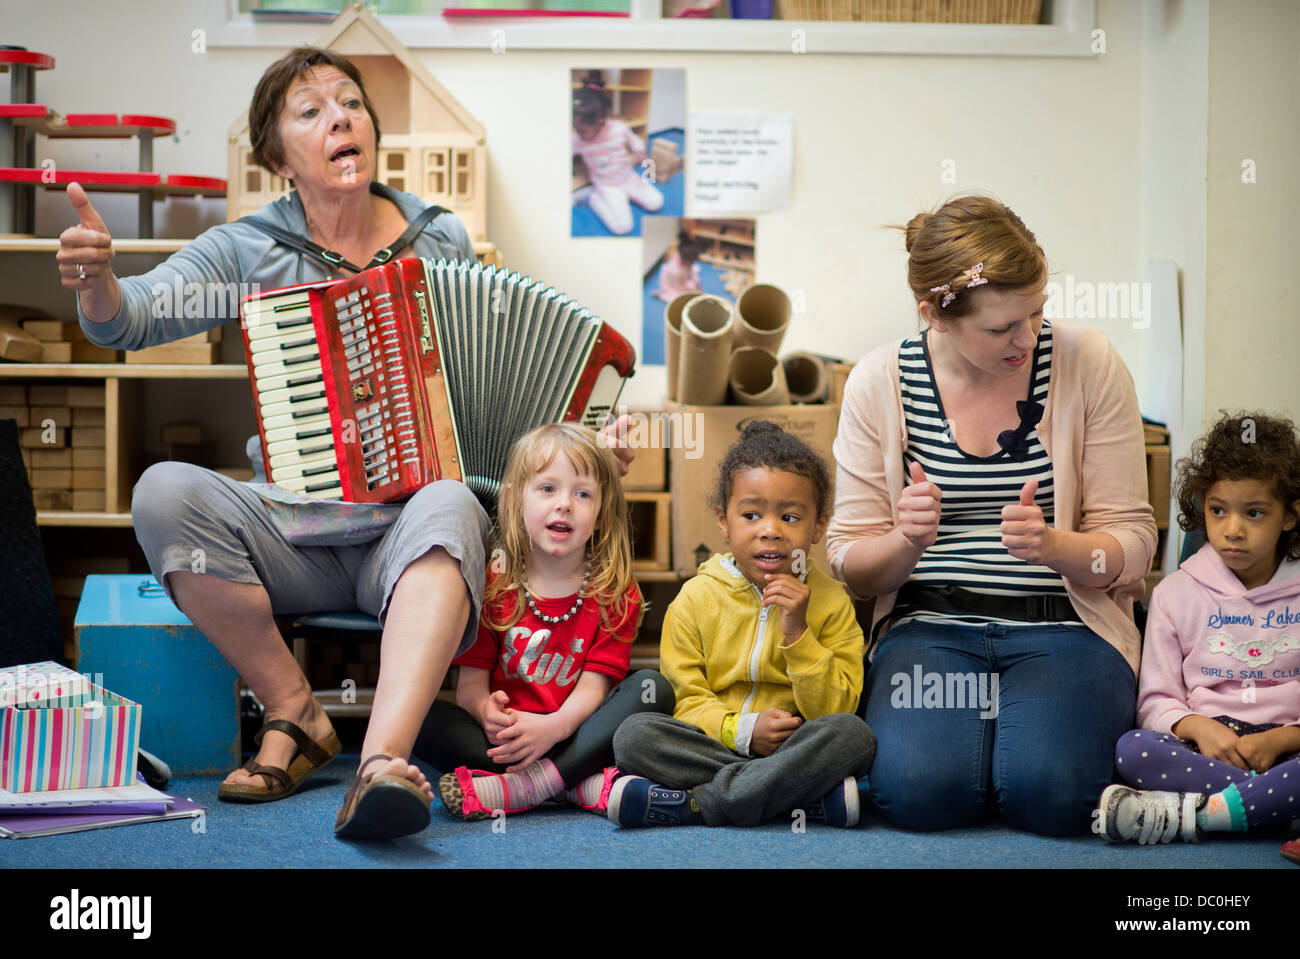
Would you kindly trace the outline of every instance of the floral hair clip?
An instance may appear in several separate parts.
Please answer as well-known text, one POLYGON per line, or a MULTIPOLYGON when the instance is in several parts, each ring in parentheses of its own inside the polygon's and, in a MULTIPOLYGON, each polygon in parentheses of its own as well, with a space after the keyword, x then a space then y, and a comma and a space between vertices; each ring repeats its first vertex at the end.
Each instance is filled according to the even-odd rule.
POLYGON ((944 293, 940 306, 940 309, 945 308, 955 299, 956 295, 951 289, 952 283, 946 283, 941 286, 931 288, 930 292, 935 293, 944 293))
POLYGON ((981 261, 969 270, 964 271, 962 275, 968 277, 967 289, 972 288, 983 284, 987 284, 989 281, 981 276, 981 272, 985 264, 981 261))
MULTIPOLYGON (((982 261, 969 269, 962 272, 962 276, 967 278, 966 290, 988 283, 988 279, 981 276, 984 265, 982 261)), ((956 297, 957 293, 952 290, 952 281, 939 286, 931 288, 930 293, 943 293, 940 308, 946 308, 956 297)))

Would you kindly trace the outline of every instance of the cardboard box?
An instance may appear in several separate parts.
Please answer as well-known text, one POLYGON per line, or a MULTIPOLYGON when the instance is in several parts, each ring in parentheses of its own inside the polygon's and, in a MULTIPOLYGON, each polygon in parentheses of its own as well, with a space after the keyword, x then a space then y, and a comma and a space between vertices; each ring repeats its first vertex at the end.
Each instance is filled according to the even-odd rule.
POLYGON ((106 690, 72 670, 51 661, 0 669, 0 754, 7 758, 0 766, 0 788, 19 793, 70 788, 100 788, 133 784, 141 729, 142 706, 106 690))
MULTIPOLYGON (((753 420, 767 419, 804 440, 825 458, 833 478, 834 466, 831 450, 838 424, 839 407, 835 405, 746 406, 692 407, 669 403, 669 484, 672 502, 671 534, 673 567, 680 577, 694 576, 698 566, 714 553, 730 550, 708 505, 722 458, 739 437, 746 424, 753 420)), ((822 571, 828 570, 824 540, 812 549, 812 560, 822 571)))

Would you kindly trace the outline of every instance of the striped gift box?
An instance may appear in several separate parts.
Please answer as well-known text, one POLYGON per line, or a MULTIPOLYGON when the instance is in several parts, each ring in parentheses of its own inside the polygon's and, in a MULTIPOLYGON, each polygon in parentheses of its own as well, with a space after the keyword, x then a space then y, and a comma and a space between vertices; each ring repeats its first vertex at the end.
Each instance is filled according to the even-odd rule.
POLYGON ((119 786, 134 782, 141 721, 141 706, 111 692, 72 670, 51 661, 0 669, 0 788, 20 793, 46 790, 119 786))

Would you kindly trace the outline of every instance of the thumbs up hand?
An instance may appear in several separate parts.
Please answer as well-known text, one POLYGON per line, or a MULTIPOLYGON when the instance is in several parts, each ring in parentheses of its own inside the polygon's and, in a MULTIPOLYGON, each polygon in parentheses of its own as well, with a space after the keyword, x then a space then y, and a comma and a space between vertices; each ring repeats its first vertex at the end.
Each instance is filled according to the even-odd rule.
POLYGON ((67 190, 68 199, 79 220, 78 225, 70 227, 60 235, 60 247, 57 256, 63 286, 79 292, 99 288, 113 278, 109 262, 114 255, 111 234, 79 184, 70 183, 67 190))
POLYGON ((905 537, 914 547, 924 550, 936 541, 940 517, 942 492, 939 487, 927 479, 920 464, 914 460, 910 465, 908 472, 913 483, 905 488, 898 502, 899 527, 905 537))
POLYGON ((1033 503, 1038 486, 1038 480, 1030 480, 1021 489, 1018 504, 1002 507, 1000 528, 1003 543, 1011 555, 1033 565, 1049 565, 1047 561, 1053 531, 1047 526, 1041 509, 1033 503))

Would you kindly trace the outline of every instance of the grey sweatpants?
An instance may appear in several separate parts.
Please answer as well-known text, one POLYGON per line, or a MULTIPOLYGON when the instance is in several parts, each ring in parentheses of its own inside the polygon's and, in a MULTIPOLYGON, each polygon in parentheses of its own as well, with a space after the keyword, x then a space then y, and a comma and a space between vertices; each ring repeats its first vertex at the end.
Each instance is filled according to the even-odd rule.
POLYGON ((614 737, 615 764, 623 772, 642 776, 668 788, 692 790, 707 826, 751 826, 820 801, 848 775, 858 779, 867 774, 875 756, 876 741, 867 724, 854 714, 831 714, 804 723, 769 757, 748 757, 738 755, 694 725, 659 714, 643 713, 631 716, 621 724, 614 737))
POLYGON ((395 521, 366 541, 347 545, 300 546, 290 541, 274 516, 286 512, 280 503, 269 503, 248 486, 212 471, 186 463, 168 462, 153 465, 142 475, 133 492, 132 511, 136 534, 155 578, 172 594, 165 575, 179 570, 202 572, 233 582, 260 584, 267 590, 274 614, 361 611, 383 620, 396 582, 406 567, 438 545, 459 562, 472 608, 457 654, 466 651, 474 642, 485 577, 485 542, 489 529, 487 516, 472 493, 461 483, 443 480, 424 487, 405 503, 395 521))

